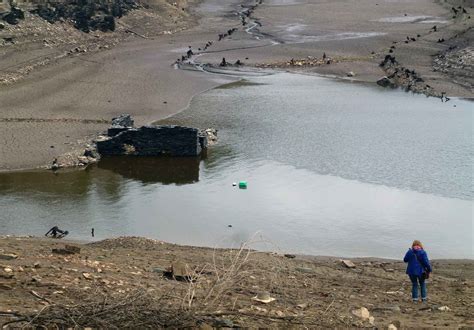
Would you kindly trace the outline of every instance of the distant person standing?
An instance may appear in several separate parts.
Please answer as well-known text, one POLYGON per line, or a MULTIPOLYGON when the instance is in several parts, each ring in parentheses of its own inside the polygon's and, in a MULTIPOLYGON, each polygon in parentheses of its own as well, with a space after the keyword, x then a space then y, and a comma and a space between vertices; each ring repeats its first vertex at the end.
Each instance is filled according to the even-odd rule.
POLYGON ((91 236, 94 237, 95 235, 95 231, 93 227, 91 230, 91 236))
POLYGON ((430 274, 432 270, 427 254, 423 248, 422 242, 416 240, 412 242, 412 246, 407 252, 404 258, 404 262, 408 263, 406 272, 408 275, 412 283, 412 296, 413 302, 418 302, 418 285, 421 291, 421 296, 422 302, 426 302, 427 298, 426 279, 428 279, 430 274))

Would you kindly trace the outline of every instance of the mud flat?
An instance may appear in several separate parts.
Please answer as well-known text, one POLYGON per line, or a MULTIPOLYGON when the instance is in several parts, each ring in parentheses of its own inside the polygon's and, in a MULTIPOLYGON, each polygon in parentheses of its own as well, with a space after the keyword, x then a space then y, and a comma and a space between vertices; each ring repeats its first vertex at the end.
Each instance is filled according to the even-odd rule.
POLYGON ((137 237, 125 237, 84 244, 74 242, 40 238, 2 237, 0 241, 1 260, 0 279, 0 323, 12 326, 26 325, 100 327, 176 326, 251 327, 370 327, 387 328, 391 323, 398 328, 431 327, 473 327, 472 305, 474 262, 464 260, 433 260, 434 274, 428 284, 429 300, 427 304, 411 304, 409 280, 405 274, 405 266, 401 261, 376 259, 353 259, 356 268, 348 268, 337 258, 284 255, 250 250, 251 245, 238 249, 215 249, 183 246, 137 237), (267 291, 274 300, 266 304, 251 298, 267 291), (355 315, 364 306, 372 318, 362 318, 355 315), (167 277, 166 273, 172 264, 175 277, 167 277), (67 244, 77 248, 64 250, 67 244))
MULTIPOLYGON (((10 170, 43 166, 59 155, 76 150, 79 145, 89 142, 91 134, 106 128, 96 124, 66 123, 68 119, 103 121, 124 112, 131 113, 139 125, 148 124, 176 113, 186 107, 193 95, 224 83, 235 81, 239 77, 226 75, 210 75, 188 70, 176 70, 173 65, 191 46, 194 53, 193 62, 206 63, 218 66, 224 56, 229 64, 240 60, 244 67, 278 67, 282 62, 284 70, 300 70, 372 83, 387 74, 379 64, 388 53, 394 56, 401 68, 415 71, 423 83, 416 91, 438 96, 445 91, 449 96, 472 97, 472 74, 466 71, 472 69, 472 48, 464 48, 472 42, 472 9, 467 2, 441 4, 428 0, 407 2, 366 0, 355 3, 348 1, 282 1, 270 0, 263 2, 234 1, 223 4, 214 0, 206 0, 200 6, 194 2, 182 11, 187 14, 174 19, 189 21, 188 25, 180 23, 177 30, 167 30, 172 23, 149 18, 137 33, 129 33, 127 40, 112 48, 108 45, 109 39, 104 39, 105 46, 91 53, 49 59, 48 64, 37 67, 18 83, 0 87, 1 118, 0 123, 0 137, 4 142, 0 147, 0 170, 10 170), (331 63, 304 67, 285 65, 293 59, 323 58, 324 53, 331 63), (457 63, 453 72, 448 65, 458 57, 449 53, 461 51, 464 64, 457 63), (467 13, 453 15, 451 5, 466 6, 467 13), (218 35, 230 30, 235 28, 235 32, 219 41, 218 35), (46 129, 37 119, 53 120, 46 129), (456 72, 463 72, 463 77, 458 78, 456 72), (246 17, 249 7, 253 11, 246 17), (212 46, 204 46, 212 40, 212 46), (435 69, 432 62, 437 59, 435 69)), ((28 44, 4 55, 5 65, 16 64, 12 55, 21 54, 21 58, 28 58, 28 44)), ((39 48, 32 51, 44 56, 51 44, 39 46, 33 42, 39 48)), ((412 80, 399 79, 401 86, 407 88, 412 80)), ((134 19, 132 10, 129 16, 134 19)))
POLYGON ((242 44, 243 35, 239 34, 228 39, 200 57, 200 61, 218 64, 224 56, 229 64, 239 59, 249 65, 295 71, 311 72, 358 81, 375 82, 382 76, 389 74, 379 65, 386 55, 394 56, 400 68, 416 72, 417 77, 421 77, 423 84, 413 89, 408 81, 401 79, 396 84, 411 91, 440 96, 443 92, 450 96, 473 97, 472 48, 467 47, 473 42, 472 28, 474 21, 471 15, 474 10, 469 2, 438 3, 431 1, 402 2, 394 1, 379 2, 367 0, 355 3, 344 1, 333 2, 323 1, 298 1, 286 2, 269 0, 255 9, 250 16, 249 23, 243 27, 247 33, 253 36, 253 43, 242 44), (457 52, 462 52, 461 61, 454 67, 446 65, 440 70, 434 60, 440 56, 442 60, 457 52), (300 63, 309 59, 313 62, 306 65, 300 63), (252 23, 258 23, 251 27, 252 23))
MULTIPOLYGON (((145 39, 134 34, 115 47, 105 48, 100 51, 65 57, 51 61, 46 65, 38 66, 27 75, 15 83, 0 86, 0 138, 3 142, 0 146, 0 171, 42 167, 51 163, 55 157, 82 149, 98 134, 106 130, 110 118, 125 112, 132 114, 138 125, 148 124, 158 119, 166 117, 179 111, 187 106, 192 96, 207 89, 235 80, 230 78, 215 76, 203 76, 196 72, 183 72, 174 68, 173 63, 180 54, 186 50, 191 39, 198 37, 178 34, 161 34, 145 39)), ((191 25, 196 16, 191 13, 189 19, 191 25)), ((18 50, 19 54, 28 53, 27 49, 18 50)), ((148 23, 154 26, 160 22, 152 21, 148 23)))

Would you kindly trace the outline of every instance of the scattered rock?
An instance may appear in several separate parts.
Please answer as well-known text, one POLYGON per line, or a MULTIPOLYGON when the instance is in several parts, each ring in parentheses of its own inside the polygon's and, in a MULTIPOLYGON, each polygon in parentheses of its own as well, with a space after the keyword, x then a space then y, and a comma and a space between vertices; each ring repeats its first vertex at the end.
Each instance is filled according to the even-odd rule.
POLYGON ((52 249, 52 251, 53 253, 67 255, 80 253, 80 248, 75 246, 69 245, 65 245, 65 247, 63 248, 56 248, 52 249))
POLYGON ((295 255, 291 254, 284 254, 285 257, 288 258, 292 259, 296 257, 295 255))
POLYGON ((10 260, 17 259, 18 257, 17 255, 13 254, 0 254, 0 259, 5 260, 10 260))
POLYGON ((11 7, 10 12, 2 17, 4 21, 8 23, 8 24, 15 25, 19 23, 19 20, 21 20, 25 18, 24 11, 16 7, 11 7))
POLYGON ((401 328, 401 322, 397 320, 393 321, 392 321, 388 327, 388 329, 392 330, 396 330, 400 328, 401 328))
POLYGON ((348 78, 349 77, 354 77, 355 75, 356 74, 352 71, 351 71, 346 74, 348 78))
POLYGON ((352 310, 352 314, 359 318, 360 318, 363 320, 369 320, 370 316, 370 314, 367 308, 363 307, 360 308, 355 310, 352 310))
POLYGON ((15 275, 11 272, 7 272, 3 270, 4 271, 0 272, 0 278, 7 279, 12 279, 14 276, 15 275))
POLYGON ((200 139, 204 138, 208 141, 200 141, 201 147, 205 147, 210 146, 217 144, 217 139, 218 141, 217 134, 217 129, 211 128, 209 128, 200 133, 200 139))
POLYGON ((396 305, 389 305, 387 306, 380 306, 372 308, 373 311, 392 312, 400 312, 401 310, 400 306, 396 305))
POLYGON ((252 305, 251 308, 251 310, 256 310, 257 312, 264 313, 268 313, 268 310, 265 308, 264 308, 257 306, 252 305))
POLYGON ((385 76, 376 81, 379 86, 386 87, 395 87, 394 81, 393 83, 387 76, 385 76))
POLYGON ((356 268, 356 266, 352 261, 348 260, 341 260, 342 263, 345 267, 350 268, 356 268))
POLYGON ((214 321, 214 322, 213 326, 217 328, 222 328, 220 327, 228 328, 232 328, 234 327, 234 323, 231 320, 222 318, 216 318, 214 321))
POLYGON ((13 288, 9 285, 5 283, 0 283, 0 290, 12 290, 13 288))
POLYGON ((166 269, 160 268, 156 267, 158 268, 153 268, 152 272, 154 273, 163 274, 166 272, 166 269))
POLYGON ((263 291, 256 294, 258 295, 254 297, 251 299, 262 303, 267 304, 271 302, 276 300, 275 298, 271 297, 269 292, 265 291, 263 291))
POLYGON ((370 316, 368 320, 370 321, 368 322, 372 325, 375 325, 375 318, 372 316, 370 316))
POLYGON ((82 272, 82 275, 85 279, 90 280, 91 280, 93 279, 93 275, 89 273, 84 272, 83 274, 82 272))
POLYGON ((169 269, 164 272, 164 275, 169 278, 171 278, 178 281, 190 281, 192 280, 192 276, 193 274, 188 265, 182 262, 178 261, 173 263, 172 264, 169 269))
POLYGON ((443 312, 447 312, 452 310, 447 306, 441 306, 436 309, 443 312))
POLYGON ((34 264, 34 268, 41 268, 41 266, 39 262, 35 262, 34 264))
POLYGON ((42 280, 43 279, 39 276, 32 276, 31 281, 32 282, 40 283, 42 280))

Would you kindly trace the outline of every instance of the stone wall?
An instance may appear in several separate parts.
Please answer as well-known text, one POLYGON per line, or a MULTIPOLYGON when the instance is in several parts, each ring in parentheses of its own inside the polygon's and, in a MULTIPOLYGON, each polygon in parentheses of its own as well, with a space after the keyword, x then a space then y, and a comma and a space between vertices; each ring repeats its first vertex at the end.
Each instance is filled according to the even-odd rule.
POLYGON ((161 155, 182 156, 197 156, 201 154, 202 149, 199 137, 199 129, 177 126, 144 126, 139 128, 128 129, 104 141, 97 141, 97 150, 103 156, 131 155, 138 156, 157 156, 161 155))

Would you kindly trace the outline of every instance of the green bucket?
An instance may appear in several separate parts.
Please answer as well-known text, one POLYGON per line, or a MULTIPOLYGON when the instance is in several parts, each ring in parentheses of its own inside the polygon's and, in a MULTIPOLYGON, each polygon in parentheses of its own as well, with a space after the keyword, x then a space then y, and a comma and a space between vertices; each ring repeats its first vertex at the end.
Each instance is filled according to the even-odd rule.
POLYGON ((245 181, 240 181, 239 184, 239 188, 242 189, 246 189, 247 187, 247 182, 245 181))

